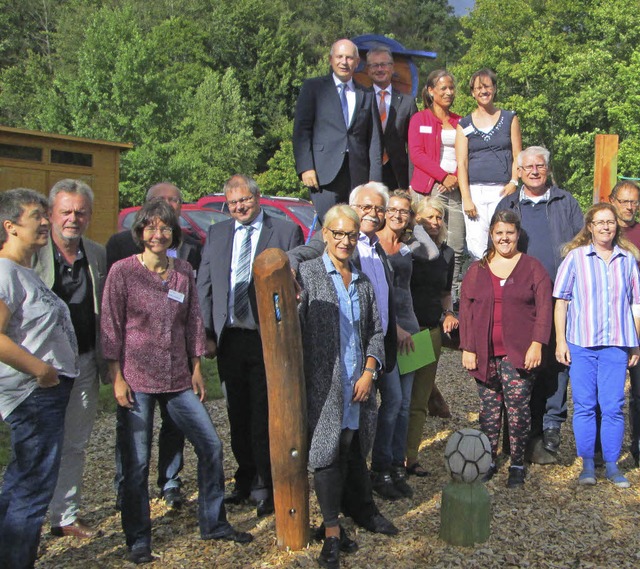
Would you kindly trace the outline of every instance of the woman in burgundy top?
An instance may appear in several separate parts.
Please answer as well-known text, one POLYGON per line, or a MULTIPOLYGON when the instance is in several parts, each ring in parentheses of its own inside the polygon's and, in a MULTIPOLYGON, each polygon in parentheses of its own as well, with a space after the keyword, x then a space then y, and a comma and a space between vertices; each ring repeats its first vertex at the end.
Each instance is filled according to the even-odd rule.
POLYGON ((484 481, 491 479, 497 470, 495 463, 502 421, 503 408, 506 410, 511 454, 511 462, 507 486, 514 487, 524 484, 524 451, 530 428, 530 413, 529 404, 534 378, 534 371, 541 363, 542 345, 548 343, 552 324, 552 285, 547 272, 539 261, 518 251, 517 246, 520 230, 520 220, 516 213, 505 210, 496 212, 491 219, 489 248, 484 257, 471 265, 463 280, 459 318, 463 365, 476 380, 481 401, 480 426, 491 442, 494 463, 484 481))
POLYGON ((151 525, 148 488, 149 459, 155 403, 159 404, 193 445, 198 458, 198 503, 200 533, 203 539, 220 539, 245 543, 251 541, 252 535, 234 530, 227 521, 224 506, 224 477, 221 442, 203 402, 206 396, 200 358, 205 352, 205 336, 192 267, 188 262, 168 255, 166 251, 180 243, 181 231, 175 211, 164 201, 146 202, 137 214, 132 229, 134 241, 145 250, 114 264, 105 283, 101 321, 103 354, 108 363, 124 432, 119 441, 123 460, 124 488, 122 507, 122 522, 131 561, 137 564, 154 561, 151 552, 151 525))

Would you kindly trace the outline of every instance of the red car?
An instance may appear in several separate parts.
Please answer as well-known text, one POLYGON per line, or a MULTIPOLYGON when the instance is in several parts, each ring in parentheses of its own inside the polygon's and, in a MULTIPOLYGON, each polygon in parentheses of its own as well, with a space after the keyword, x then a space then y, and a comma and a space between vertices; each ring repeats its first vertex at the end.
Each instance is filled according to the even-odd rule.
MULTIPOLYGON (((181 228, 188 233, 199 240, 204 244, 208 232, 208 228, 211 224, 229 219, 230 215, 213 209, 200 207, 195 204, 183 204, 179 221, 181 228)), ((141 206, 137 206, 124 209, 120 211, 118 221, 118 230, 131 229, 135 215, 141 206)))
MULTIPOLYGON (((305 241, 307 241, 311 234, 318 230, 321 226, 317 218, 315 208, 311 202, 298 198, 271 196, 260 196, 260 202, 261 206, 268 214, 280 219, 284 219, 298 224, 302 229, 305 241)), ((197 205, 202 208, 210 209, 228 213, 228 209, 224 194, 210 194, 199 199, 197 205)))

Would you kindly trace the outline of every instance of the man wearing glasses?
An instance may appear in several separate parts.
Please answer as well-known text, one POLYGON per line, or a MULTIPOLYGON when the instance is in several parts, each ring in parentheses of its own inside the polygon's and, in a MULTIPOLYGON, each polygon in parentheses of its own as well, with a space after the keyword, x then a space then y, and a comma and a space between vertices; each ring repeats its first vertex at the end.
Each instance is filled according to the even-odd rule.
POLYGON ((231 446, 238 465, 235 475, 235 489, 225 499, 226 504, 243 504, 250 500, 256 504, 257 518, 274 513, 269 444, 267 386, 252 268, 255 257, 268 248, 277 248, 287 251, 304 243, 299 225, 270 216, 260 208, 260 191, 255 181, 247 176, 236 174, 225 183, 224 194, 232 219, 217 223, 209 228, 197 281, 198 291, 207 339, 207 357, 217 357, 218 369, 226 400, 230 426, 231 446))
POLYGON ((374 117, 381 129, 383 150, 382 163, 382 182, 391 190, 399 188, 408 189, 410 176, 407 148, 409 123, 411 118, 417 111, 415 100, 410 95, 406 95, 393 88, 392 79, 394 72, 394 61, 390 50, 386 47, 374 47, 367 52, 366 63, 367 74, 373 82, 372 88, 375 94, 374 117))
POLYGON ((360 61, 357 45, 343 38, 332 45, 329 57, 331 74, 306 80, 303 85, 297 101, 293 133, 293 146, 297 172, 302 182, 311 191, 311 198, 321 221, 328 210, 337 203, 346 203, 351 189, 370 180, 380 181, 382 177, 380 129, 373 121, 373 93, 365 90, 353 80, 353 75, 360 61))
MULTIPOLYGON (((637 215, 640 202, 640 189, 634 182, 623 180, 615 185, 609 197, 609 201, 616 209, 618 216, 618 224, 624 237, 633 243, 636 247, 640 248, 640 225, 637 221, 637 215)), ((629 415, 631 430, 631 453, 636 466, 640 466, 640 366, 634 366, 629 369, 631 387, 630 392, 629 415)))
MULTIPOLYGON (((522 185, 520 190, 502 199, 498 204, 496 211, 509 209, 517 212, 523 225, 518 249, 538 259, 544 266, 553 282, 562 259, 561 248, 581 230, 584 224, 584 218, 577 201, 570 193, 559 188, 548 179, 550 153, 545 147, 531 146, 519 153, 517 160, 518 170, 522 185)), ((555 462, 561 441, 561 427, 567 417, 567 388, 569 376, 567 367, 558 363, 555 357, 555 337, 553 331, 543 359, 543 366, 538 369, 531 399, 531 432, 527 457, 532 462, 543 464, 555 462)))

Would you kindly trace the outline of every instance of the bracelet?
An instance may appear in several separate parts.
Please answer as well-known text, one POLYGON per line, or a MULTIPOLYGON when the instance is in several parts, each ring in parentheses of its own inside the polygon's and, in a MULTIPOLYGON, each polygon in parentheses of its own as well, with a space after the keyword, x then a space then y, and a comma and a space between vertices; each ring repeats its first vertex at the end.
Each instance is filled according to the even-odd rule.
POLYGON ((444 310, 442 314, 446 318, 447 315, 451 315, 451 316, 455 317, 455 312, 451 310, 444 310))
POLYGON ((376 369, 365 367, 364 371, 366 372, 370 372, 372 374, 372 378, 374 381, 377 380, 378 375, 378 371, 376 369))
POLYGON ((517 188, 518 184, 518 180, 514 179, 511 179, 510 182, 512 184, 517 188))

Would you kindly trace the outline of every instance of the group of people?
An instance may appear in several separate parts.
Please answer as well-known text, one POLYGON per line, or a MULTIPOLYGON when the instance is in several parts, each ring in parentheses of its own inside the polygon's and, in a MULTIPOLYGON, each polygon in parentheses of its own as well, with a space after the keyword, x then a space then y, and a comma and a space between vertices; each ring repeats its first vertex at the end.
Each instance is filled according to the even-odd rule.
MULTIPOLYGON (((181 192, 167 181, 151 187, 130 231, 115 234, 104 247, 83 236, 91 220, 93 193, 83 181, 66 179, 53 185, 48 201, 32 190, 18 189, 0 193, 0 413, 11 429, 12 456, 0 495, 0 559, 12 568, 33 567, 47 509, 53 535, 92 538, 98 532, 79 516, 85 451, 96 415, 100 378, 112 384, 117 405, 115 494, 130 559, 135 564, 153 562, 148 480, 155 405, 160 407, 158 488, 168 507, 179 508, 183 502, 180 475, 185 437, 193 444, 198 460, 198 518, 201 538, 250 543, 251 534, 237 530, 227 520, 225 504, 253 504, 258 518, 274 513, 269 444, 267 387, 252 268, 256 256, 272 246, 286 251, 300 288, 298 311, 302 335, 309 437, 309 464, 323 521, 314 536, 323 542, 318 564, 331 569, 340 567, 340 555, 359 549, 340 524, 341 512, 369 531, 396 536, 398 528, 380 512, 373 495, 389 501, 413 497, 409 477, 429 475, 418 459, 425 420, 433 405, 443 417, 449 413, 434 383, 443 336, 459 329, 463 366, 476 381, 480 402, 480 426, 491 442, 493 462, 486 481, 497 473, 501 428, 508 429, 504 451, 510 455, 508 487, 522 486, 526 481, 525 461, 553 462, 560 447, 562 423, 567 419, 567 385, 571 371, 577 453, 584 465, 578 483, 596 484, 596 458, 601 454, 607 479, 620 488, 630 484, 617 465, 624 433, 623 407, 626 369, 637 364, 640 320, 640 227, 636 223, 640 189, 629 181, 617 184, 608 203, 593 205, 584 218, 574 197, 551 182, 549 151, 536 145, 522 150, 517 115, 494 107, 497 81, 487 68, 472 75, 469 87, 479 106, 464 119, 450 111, 455 95, 454 77, 443 69, 430 73, 423 91, 424 111, 392 87, 393 58, 384 47, 368 50, 366 68, 374 86, 366 91, 352 80, 360 59, 355 44, 341 39, 330 48, 331 75, 305 81, 297 103, 293 138, 297 172, 308 189, 324 226, 304 245, 299 226, 272 217, 260 208, 260 190, 252 178, 237 173, 223 187, 231 219, 211 225, 203 248, 180 229, 181 192), (227 404, 232 452, 238 465, 233 490, 226 494, 221 442, 206 407, 201 357, 216 357, 227 404), (413 335, 428 330, 436 360, 414 372, 400 373, 397 355, 415 351, 413 335), (474 260, 463 277, 465 253, 474 260)), ((631 452, 637 465, 640 455, 640 373, 631 367, 631 452)))

